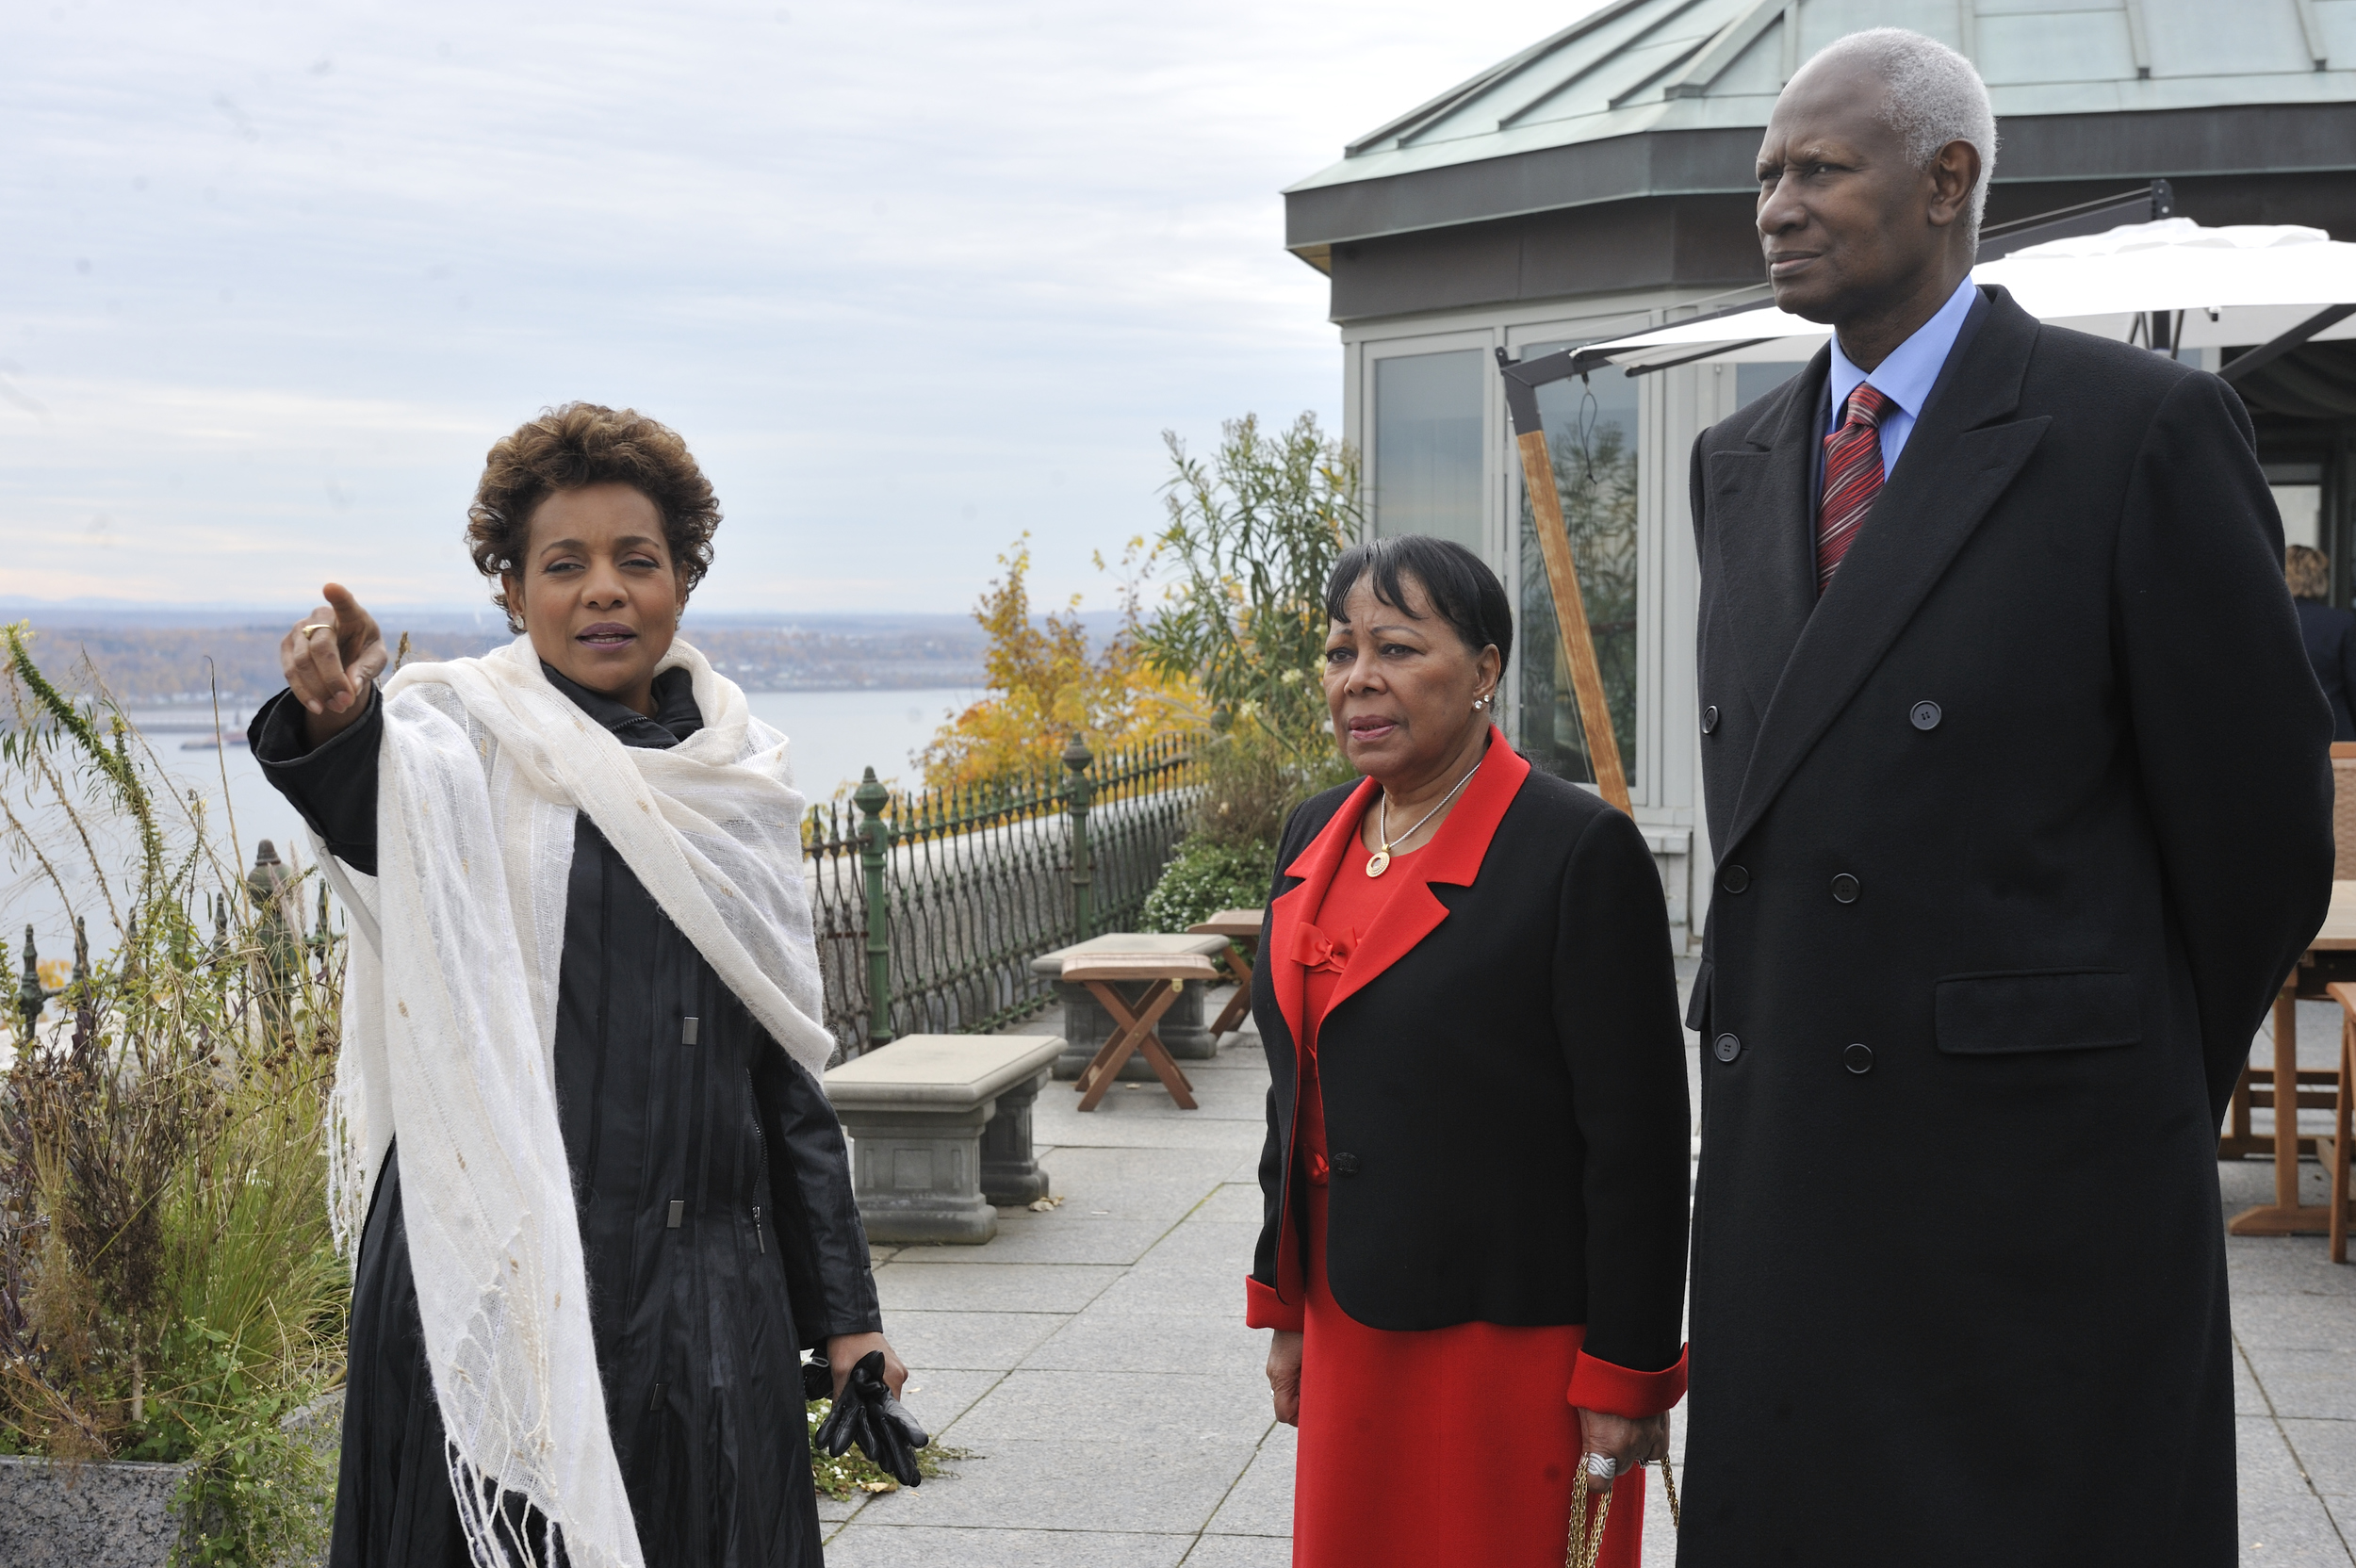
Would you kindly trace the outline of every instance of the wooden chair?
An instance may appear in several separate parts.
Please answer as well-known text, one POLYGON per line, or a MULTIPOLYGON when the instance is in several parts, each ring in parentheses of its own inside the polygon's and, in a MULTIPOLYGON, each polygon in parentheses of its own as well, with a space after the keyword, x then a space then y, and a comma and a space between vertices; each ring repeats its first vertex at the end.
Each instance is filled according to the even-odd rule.
POLYGON ((2342 1006, 2341 1055, 2336 1076, 2336 1107, 2332 1134, 2313 1139, 2318 1155, 2331 1176, 2328 1233, 2332 1263, 2346 1264, 2350 1216, 2350 1159, 2356 1149, 2351 1143, 2351 1113, 2356 1110, 2356 984, 2334 982, 2327 987, 2328 994, 2342 1006))
POLYGON ((1209 956, 1198 954, 1140 954, 1095 953, 1074 955, 1064 961, 1059 977, 1066 982, 1085 985, 1115 1022, 1112 1033, 1080 1074, 1074 1086, 1082 1096, 1078 1108, 1085 1113, 1095 1109, 1132 1054, 1140 1052, 1176 1104, 1183 1109, 1197 1109, 1190 1084, 1153 1030, 1186 981, 1216 982, 1221 973, 1209 956), (1145 982, 1147 987, 1134 1010, 1116 988, 1117 984, 1145 982))
POLYGON ((2334 786, 2332 823, 2335 841, 2335 880, 2356 879, 2356 743, 2333 743, 2330 749, 2334 786))
MULTIPOLYGON (((2277 1111, 2278 1126, 2285 1122, 2275 1092, 2279 1068, 2295 1059, 2295 1050, 2284 1046, 2296 1040, 2296 998, 2300 995, 2318 1000, 2323 993, 2313 982, 2320 976, 2300 972, 2308 966, 2303 962, 2286 982, 2273 1011, 2273 1027, 2277 1036, 2276 1067, 2245 1067, 2233 1091, 2227 1128, 2219 1141, 2219 1159, 2273 1156, 2276 1145, 2272 1135, 2252 1133, 2251 1111, 2261 1109, 2277 1111)), ((2356 879, 2356 743, 2333 743, 2330 748, 2334 785, 2335 882, 2356 879)), ((2292 1065, 2296 1108, 2289 1112, 2286 1124, 2296 1133, 2296 1109, 2330 1109, 2345 1101, 2345 1091, 2338 1087, 2339 1074, 2333 1070, 2298 1069, 2292 1065)), ((2296 1137, 2294 1157, 2319 1154, 2315 1139, 2296 1137)))
POLYGON ((1214 1040, 1238 1026, 1250 1013, 1253 977, 1252 956, 1256 950, 1263 926, 1263 911, 1252 909, 1222 909, 1208 920, 1189 926, 1189 934, 1223 937, 1230 945, 1219 957, 1236 984, 1235 991, 1209 1029, 1214 1040))

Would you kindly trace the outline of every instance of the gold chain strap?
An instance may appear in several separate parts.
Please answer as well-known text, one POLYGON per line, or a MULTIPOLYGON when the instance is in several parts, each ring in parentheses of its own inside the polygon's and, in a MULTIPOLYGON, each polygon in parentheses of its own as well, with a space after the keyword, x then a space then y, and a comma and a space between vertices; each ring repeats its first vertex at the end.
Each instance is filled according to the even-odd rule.
POLYGON ((1566 1568, 1595 1568, 1611 1507, 1612 1493, 1609 1489, 1596 1497, 1589 1492, 1582 1473, 1578 1481, 1571 1515, 1571 1528, 1566 1553, 1566 1568))
MULTIPOLYGON (((1574 1499, 1565 1562, 1566 1568, 1596 1568, 1613 1493, 1608 1489, 1597 1497, 1592 1495, 1585 1485, 1583 1462, 1574 1499)), ((1665 1457, 1660 1461, 1662 1482, 1675 1528, 1681 1530, 1681 1509, 1670 1463, 1665 1457)))

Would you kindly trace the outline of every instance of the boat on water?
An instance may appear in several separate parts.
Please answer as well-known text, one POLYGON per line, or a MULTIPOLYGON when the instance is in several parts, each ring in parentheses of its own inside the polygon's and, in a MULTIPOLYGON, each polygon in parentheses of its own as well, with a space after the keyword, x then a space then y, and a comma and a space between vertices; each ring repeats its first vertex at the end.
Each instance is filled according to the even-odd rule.
POLYGON ((250 743, 244 731, 225 729, 183 741, 179 749, 186 751, 220 750, 225 747, 238 749, 248 748, 250 743))

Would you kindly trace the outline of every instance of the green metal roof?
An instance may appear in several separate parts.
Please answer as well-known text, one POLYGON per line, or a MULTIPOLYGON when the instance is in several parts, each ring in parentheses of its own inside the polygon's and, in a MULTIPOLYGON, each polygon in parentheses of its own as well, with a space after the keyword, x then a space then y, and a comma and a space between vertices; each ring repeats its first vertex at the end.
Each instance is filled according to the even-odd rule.
MULTIPOLYGON (((2341 104, 2356 99, 2356 0, 1609 0, 1584 19, 1350 143, 1341 161, 1286 189, 1289 197, 1492 160, 1658 133, 1724 133, 1763 126, 1779 89, 1803 60, 1842 34, 1875 25, 1906 25, 1960 48, 1982 71, 2000 119, 2138 113, 2238 106, 2341 104)), ((2265 165, 2265 148, 2250 149, 2248 166, 2265 165)), ((1297 233, 1294 246, 1329 237, 1297 233)))

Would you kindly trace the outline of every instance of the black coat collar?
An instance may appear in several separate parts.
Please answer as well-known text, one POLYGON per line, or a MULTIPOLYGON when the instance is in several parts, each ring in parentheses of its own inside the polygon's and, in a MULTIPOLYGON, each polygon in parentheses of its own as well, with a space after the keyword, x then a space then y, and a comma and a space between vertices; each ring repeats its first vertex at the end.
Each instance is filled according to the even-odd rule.
POLYGON ((567 678, 544 660, 541 668, 552 685, 628 746, 651 749, 668 749, 703 728, 703 720, 693 694, 691 671, 680 666, 657 674, 652 684, 658 712, 651 718, 567 678))
MULTIPOLYGON (((1730 855, 1867 678, 2036 448, 2051 416, 2011 420, 2039 326, 2003 288, 1989 287, 1974 308, 1874 508, 1821 601, 1814 596, 1811 531, 1803 514, 1817 435, 1811 416, 1829 360, 1828 347, 1790 387, 1768 447, 1740 477, 1721 549, 1746 679, 1778 670, 1720 858, 1730 855), (1755 559, 1761 581, 1743 585, 1743 556, 1755 559), (1750 599, 1763 625, 1744 629, 1740 619, 1750 599)), ((1745 437, 1756 443, 1769 420, 1764 414, 1745 437)))

